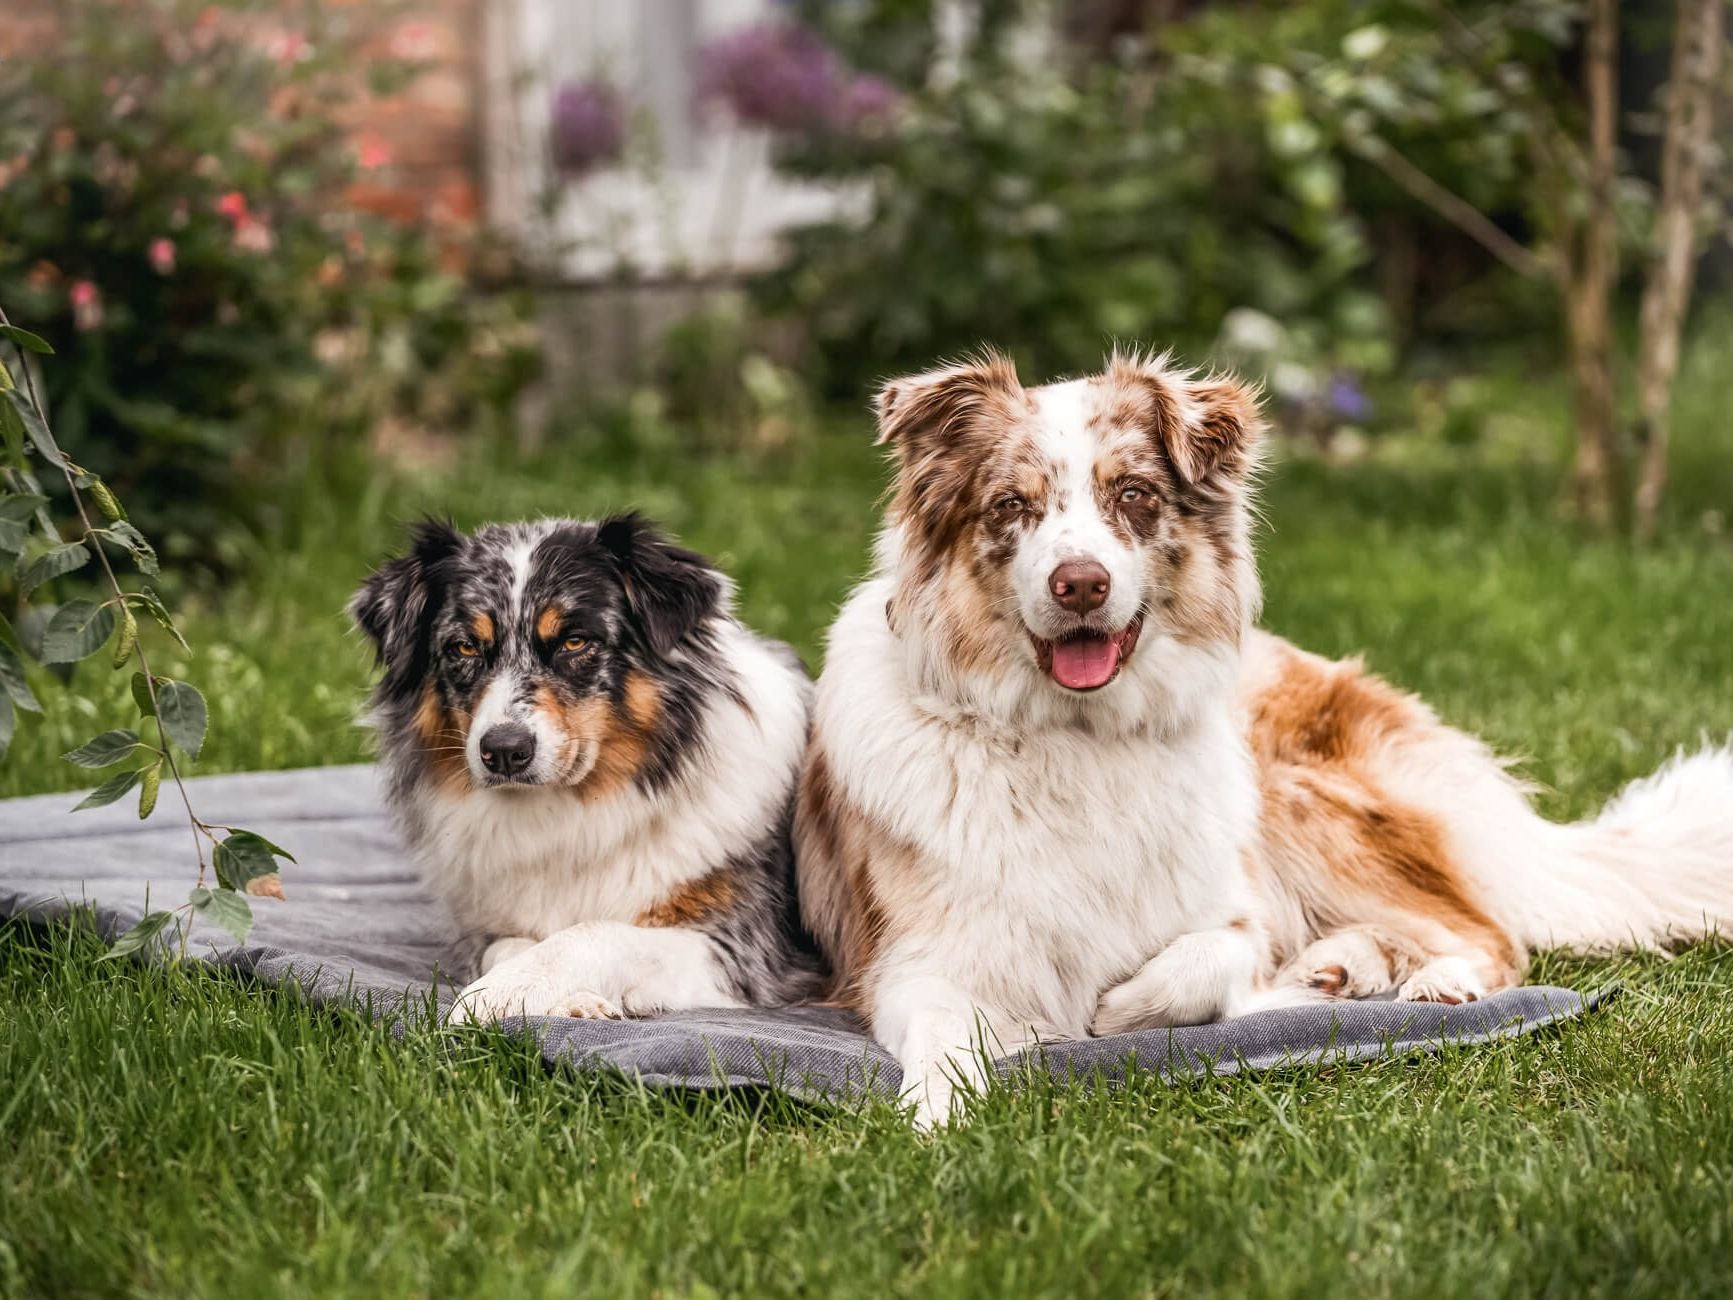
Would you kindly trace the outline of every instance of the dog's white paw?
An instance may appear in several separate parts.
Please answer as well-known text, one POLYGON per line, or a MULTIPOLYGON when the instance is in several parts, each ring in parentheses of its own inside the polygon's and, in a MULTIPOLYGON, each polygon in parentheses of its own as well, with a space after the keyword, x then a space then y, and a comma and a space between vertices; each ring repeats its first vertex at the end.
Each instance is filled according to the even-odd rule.
POLYGON ((1488 991, 1484 981, 1467 958, 1447 956, 1430 960, 1401 985, 1398 996, 1404 1000, 1457 1004, 1479 1000, 1487 995, 1488 991))
POLYGON ((966 1090, 960 1091, 953 1080, 952 1072, 956 1067, 950 1062, 934 1064, 920 1071, 905 1087, 900 1101, 913 1104, 912 1124, 917 1131, 925 1133, 964 1120, 966 1111, 966 1090))
POLYGON ((1170 1017, 1165 1006, 1154 996, 1146 981, 1135 979, 1113 987, 1102 993, 1088 1030, 1092 1036, 1103 1037, 1148 1028, 1170 1027, 1181 1022, 1170 1017))
POLYGON ((1244 950, 1245 940, 1236 931, 1220 930, 1181 935, 1142 967, 1135 975, 1101 994, 1089 1031, 1098 1038, 1148 1028, 1168 1028, 1207 1023, 1224 1017, 1245 991, 1237 986, 1250 984, 1249 959, 1244 950))
POLYGON ((589 990, 563 987, 556 981, 541 979, 513 980, 485 976, 466 988, 459 996, 452 1012, 454 1022, 487 1023, 512 1017, 563 1016, 578 1018, 621 1018, 624 1013, 618 1005, 589 990))

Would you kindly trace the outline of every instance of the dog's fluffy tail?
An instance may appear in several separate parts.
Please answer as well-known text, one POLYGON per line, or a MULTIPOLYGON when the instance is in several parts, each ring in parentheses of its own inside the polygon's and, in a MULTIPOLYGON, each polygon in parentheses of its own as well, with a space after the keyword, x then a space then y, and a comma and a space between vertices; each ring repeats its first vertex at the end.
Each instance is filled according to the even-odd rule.
POLYGON ((1604 952, 1624 948, 1666 949, 1716 933, 1733 938, 1733 745, 1677 755, 1656 773, 1632 783, 1591 820, 1564 826, 1542 823, 1537 836, 1522 847, 1538 859, 1527 864, 1509 863, 1512 868, 1494 888, 1506 917, 1529 948, 1562 947, 1581 952, 1604 952))

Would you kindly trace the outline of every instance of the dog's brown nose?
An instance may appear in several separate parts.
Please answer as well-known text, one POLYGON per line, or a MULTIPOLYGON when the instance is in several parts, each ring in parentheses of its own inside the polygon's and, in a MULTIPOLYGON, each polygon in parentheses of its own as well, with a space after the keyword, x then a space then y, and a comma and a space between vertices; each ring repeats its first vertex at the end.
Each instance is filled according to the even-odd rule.
POLYGON ((1059 565, 1049 577, 1050 590, 1057 603, 1071 612, 1085 614, 1097 609, 1106 602, 1111 588, 1110 576, 1104 566, 1093 560, 1070 560, 1059 565))

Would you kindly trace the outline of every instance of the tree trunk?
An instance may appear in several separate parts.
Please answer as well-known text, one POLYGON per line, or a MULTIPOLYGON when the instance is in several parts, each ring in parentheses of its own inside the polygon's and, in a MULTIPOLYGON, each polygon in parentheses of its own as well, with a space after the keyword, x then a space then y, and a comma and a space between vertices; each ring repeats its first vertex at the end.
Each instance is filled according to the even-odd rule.
POLYGON ((1702 196, 1705 156, 1710 148, 1715 108, 1715 88, 1723 55, 1725 0, 1679 0, 1668 90, 1658 204, 1640 317, 1638 397, 1642 464, 1634 501, 1634 529, 1639 541, 1652 538, 1667 476, 1670 433, 1670 399, 1678 364, 1682 330, 1690 301, 1698 249, 1696 224, 1702 196))
POLYGON ((1590 121, 1587 210, 1579 225, 1575 256, 1565 259, 1565 303, 1572 362, 1576 432, 1575 490, 1578 513, 1593 528, 1604 530, 1612 523, 1615 506, 1616 450, 1614 441, 1615 399, 1610 311, 1617 259, 1614 201, 1617 91, 1618 0, 1592 0, 1585 57, 1585 88, 1590 121))

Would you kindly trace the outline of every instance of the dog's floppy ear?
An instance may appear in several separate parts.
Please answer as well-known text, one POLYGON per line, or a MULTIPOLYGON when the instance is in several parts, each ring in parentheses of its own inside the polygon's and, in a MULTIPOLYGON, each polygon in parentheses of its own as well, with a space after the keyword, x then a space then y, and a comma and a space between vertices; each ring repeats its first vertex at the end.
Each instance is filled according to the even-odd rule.
POLYGON ((383 687, 388 693, 399 693, 417 684, 425 671, 429 654, 428 627, 434 612, 432 570, 462 547, 464 539, 450 524, 428 519, 415 527, 408 555, 387 562, 362 585, 347 606, 354 623, 373 641, 377 663, 384 667, 383 687))
POLYGON ((702 556, 673 544, 642 516, 630 513, 606 518, 598 526, 598 543, 613 557, 621 577, 629 609, 648 646, 658 656, 667 655, 722 607, 726 589, 725 580, 702 556))
POLYGON ((879 444, 890 444, 905 462, 958 437, 972 417, 1021 395, 1022 389, 1012 360, 989 349, 974 358, 884 383, 874 399, 879 444))
POLYGON ((1115 354, 1108 366, 1107 379, 1137 389, 1146 399, 1152 430, 1177 475, 1188 488, 1206 489, 1244 480, 1255 466, 1263 428, 1256 391, 1230 375, 1214 375, 1202 378, 1169 366, 1167 357, 1115 354))

